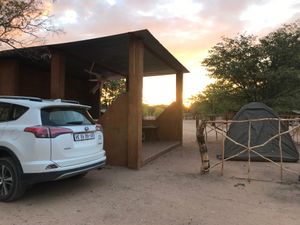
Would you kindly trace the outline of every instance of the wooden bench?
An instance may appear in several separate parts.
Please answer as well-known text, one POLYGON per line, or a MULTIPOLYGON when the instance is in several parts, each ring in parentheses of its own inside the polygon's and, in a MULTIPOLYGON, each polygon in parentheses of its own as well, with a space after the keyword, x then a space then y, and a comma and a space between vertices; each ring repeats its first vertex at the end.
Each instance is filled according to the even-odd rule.
POLYGON ((146 124, 148 125, 143 125, 142 128, 142 140, 143 142, 148 141, 157 141, 159 139, 158 136, 157 132, 158 126, 150 124, 146 124))

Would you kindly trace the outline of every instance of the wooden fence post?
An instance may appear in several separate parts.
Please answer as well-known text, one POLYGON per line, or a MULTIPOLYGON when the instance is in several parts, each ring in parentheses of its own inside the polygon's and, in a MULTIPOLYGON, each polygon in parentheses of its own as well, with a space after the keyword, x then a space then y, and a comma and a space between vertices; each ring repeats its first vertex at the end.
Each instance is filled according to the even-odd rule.
POLYGON ((281 121, 279 117, 278 122, 278 129, 279 135, 278 133, 279 137, 279 143, 280 159, 280 175, 281 181, 282 183, 283 177, 283 161, 282 146, 281 130, 281 121))
MULTIPOLYGON (((224 173, 224 157, 225 145, 224 147, 225 143, 225 137, 223 133, 221 134, 222 136, 222 160, 221 173, 222 177, 224 173)), ((223 122, 221 127, 222 129, 223 131, 223 122)))
POLYGON ((248 182, 250 182, 250 171, 251 155, 251 125, 252 125, 251 121, 249 121, 248 130, 248 182))

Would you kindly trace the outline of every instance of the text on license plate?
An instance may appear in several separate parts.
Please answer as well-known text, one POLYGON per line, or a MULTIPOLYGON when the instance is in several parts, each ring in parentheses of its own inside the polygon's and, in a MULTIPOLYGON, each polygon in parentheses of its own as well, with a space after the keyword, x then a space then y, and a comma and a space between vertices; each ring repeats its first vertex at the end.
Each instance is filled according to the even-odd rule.
POLYGON ((74 141, 81 141, 95 139, 95 135, 94 132, 89 132, 85 133, 75 133, 74 136, 74 141))

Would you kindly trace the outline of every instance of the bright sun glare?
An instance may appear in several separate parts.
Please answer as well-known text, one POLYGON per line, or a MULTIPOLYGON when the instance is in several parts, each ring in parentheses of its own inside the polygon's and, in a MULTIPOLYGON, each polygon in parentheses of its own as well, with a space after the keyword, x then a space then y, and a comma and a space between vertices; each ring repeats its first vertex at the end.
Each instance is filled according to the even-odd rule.
POLYGON ((163 104, 167 105, 174 101, 175 101, 176 91, 176 80, 175 75, 167 75, 169 76, 149 77, 145 77, 143 80, 143 102, 146 104, 152 105, 163 104))
MULTIPOLYGON (((156 105, 163 104, 168 105, 176 100, 176 79, 175 75, 168 75, 166 76, 145 77, 143 80, 143 103, 151 105, 156 105)), ((192 72, 184 75, 183 94, 183 104, 188 107, 191 103, 188 99, 193 95, 199 93, 199 91, 204 89, 207 84, 211 83, 211 81, 205 74, 205 70, 202 68, 195 68, 190 71, 192 72)))

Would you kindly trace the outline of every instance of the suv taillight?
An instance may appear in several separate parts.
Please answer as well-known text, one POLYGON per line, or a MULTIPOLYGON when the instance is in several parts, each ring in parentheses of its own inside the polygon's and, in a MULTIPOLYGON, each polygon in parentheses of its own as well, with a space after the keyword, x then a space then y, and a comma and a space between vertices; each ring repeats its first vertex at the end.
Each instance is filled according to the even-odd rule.
POLYGON ((49 128, 50 130, 50 137, 53 138, 54 138, 60 135, 65 134, 72 133, 74 132, 70 129, 61 127, 51 127, 49 128))
POLYGON ((96 124, 96 131, 100 131, 103 132, 103 128, 101 124, 96 124))
POLYGON ((48 127, 38 126, 35 126, 31 127, 26 127, 24 130, 24 132, 26 132, 32 133, 36 136, 34 137, 41 138, 49 138, 50 136, 49 129, 48 127))
POLYGON ((54 127, 38 126, 34 126, 32 127, 28 127, 24 129, 24 133, 25 132, 33 133, 37 138, 54 138, 60 135, 69 133, 73 133, 74 132, 70 129, 61 127, 54 127))

